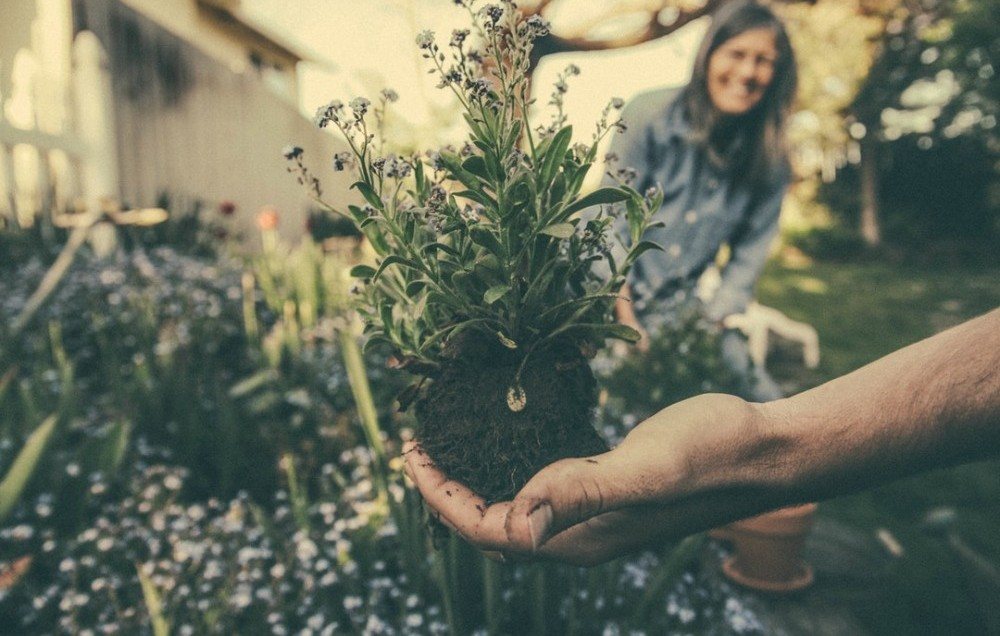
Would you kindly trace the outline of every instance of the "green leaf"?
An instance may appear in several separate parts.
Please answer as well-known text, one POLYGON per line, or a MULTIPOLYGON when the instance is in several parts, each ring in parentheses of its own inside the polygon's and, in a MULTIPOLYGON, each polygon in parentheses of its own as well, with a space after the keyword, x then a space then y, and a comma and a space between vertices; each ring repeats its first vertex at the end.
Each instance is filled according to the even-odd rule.
POLYGON ((572 236, 575 232, 575 228, 573 224, 566 222, 551 225, 538 231, 538 233, 547 235, 562 239, 566 239, 572 236))
POLYGON ((391 340, 386 337, 382 331, 374 331, 368 335, 362 348, 362 353, 367 353, 373 349, 377 345, 382 344, 390 346, 394 346, 391 340))
POLYGON ((467 187, 471 189, 478 189, 482 187, 482 182, 475 175, 464 169, 460 160, 459 156, 452 153, 442 152, 439 156, 447 171, 467 187))
POLYGON ((487 305, 491 305, 506 294, 511 289, 509 285, 497 285, 487 290, 484 295, 484 300, 487 305))
POLYGON ((580 189, 587 174, 592 166, 592 163, 584 163, 573 170, 572 174, 569 178, 569 191, 576 193, 580 189))
MULTIPOLYGON (((447 294, 436 291, 428 292, 428 302, 433 305, 452 308, 454 310, 462 310, 464 305, 452 294, 447 294)), ((460 288, 462 287, 453 280, 453 285, 460 288)))
POLYGON ((596 293, 565 301, 546 310, 539 316, 538 320, 543 321, 549 316, 560 311, 571 310, 580 307, 586 307, 603 300, 610 300, 619 298, 618 294, 608 293, 596 293))
POLYGON ((7 390, 17 373, 17 367, 9 369, 0 377, 0 406, 2 406, 7 390))
POLYGON ((506 336, 502 332, 496 331, 497 335, 501 343, 506 347, 513 350, 517 348, 517 343, 513 340, 506 336))
POLYGON ((256 391, 262 387, 276 382, 280 377, 279 372, 274 369, 266 369, 266 370, 256 373, 242 380, 231 386, 227 393, 230 398, 238 399, 256 391))
POLYGON ((382 261, 372 277, 373 282, 377 281, 388 266, 395 264, 403 265, 417 270, 421 270, 420 265, 414 261, 395 254, 391 254, 382 261))
POLYGON ((564 159, 572 137, 572 126, 566 126, 555 134, 550 145, 545 154, 539 173, 539 182, 542 187, 546 187, 551 181, 557 169, 562 163, 564 159))
POLYGON ((643 230, 644 217, 641 204, 638 196, 631 196, 626 202, 626 214, 631 242, 634 244, 638 243, 643 230))
POLYGON ((483 179, 489 179, 485 158, 475 155, 467 158, 462 164, 463 169, 483 179))
POLYGON ((361 264, 355 266, 350 270, 349 275, 355 278, 372 278, 376 272, 375 268, 368 265, 361 264))
POLYGON ((348 209, 354 220, 356 224, 360 224, 364 222, 368 217, 362 210, 359 206, 355 205, 348 205, 348 209))
POLYGON ((414 163, 414 177, 418 195, 422 195, 426 189, 426 185, 424 178, 423 160, 416 160, 414 163))
POLYGON ((617 323, 579 323, 575 324, 569 324, 553 331, 549 337, 572 331, 583 331, 594 337, 621 339, 633 343, 638 342, 642 335, 637 331, 630 327, 617 323))
POLYGON ((515 146, 521 135, 521 122, 518 120, 514 120, 512 124, 510 131, 503 145, 504 149, 504 154, 509 153, 515 146))
POLYGON ((392 341, 392 332, 395 325, 392 314, 392 304, 386 303, 379 306, 379 317, 386 336, 392 341))
POLYGON ((609 204, 625 200, 629 198, 629 193, 619 188, 611 187, 605 187, 594 191, 586 195, 567 207, 562 213, 568 215, 595 205, 609 204))
POLYGON ((499 257, 503 256, 504 250, 502 245, 494 233, 486 227, 479 225, 471 228, 470 232, 470 236, 473 242, 487 249, 491 252, 499 257))
POLYGON ((425 245, 422 249, 425 253, 429 253, 437 251, 442 251, 452 256, 459 257, 460 253, 454 248, 446 244, 439 242, 435 242, 425 245))
POLYGON ((364 181, 356 181, 351 187, 359 190, 368 203, 377 209, 380 210, 384 209, 384 204, 378 195, 370 185, 364 181))
POLYGON ((633 328, 619 323, 605 324, 601 329, 595 330, 598 334, 602 334, 607 338, 621 339, 631 343, 637 343, 641 338, 641 334, 633 328))
POLYGON ((125 456, 131 431, 131 424, 125 420, 119 420, 113 426, 107 437, 103 440, 97 461, 97 467, 106 475, 115 475, 125 456))
POLYGON ((406 291, 407 296, 412 297, 419 293, 431 282, 426 279, 418 279, 411 282, 407 284, 406 291))
POLYGON ((497 204, 493 198, 483 192, 476 190, 467 189, 455 193, 455 197, 463 197, 478 203, 486 207, 495 208, 497 204))
POLYGON ((145 605, 150 618, 151 625, 154 636, 169 636, 170 629, 169 622, 164 618, 161 599, 152 580, 143 571, 142 564, 137 564, 136 567, 145 605))
POLYGON ((50 415, 30 435, 15 459, 0 485, 0 523, 3 522, 18 502, 26 486, 33 474, 57 424, 57 419, 56 415, 50 415))
POLYGON ((659 245, 651 241, 641 241, 632 248, 629 251, 626 261, 628 263, 634 262, 644 252, 651 250, 663 251, 663 248, 659 245))

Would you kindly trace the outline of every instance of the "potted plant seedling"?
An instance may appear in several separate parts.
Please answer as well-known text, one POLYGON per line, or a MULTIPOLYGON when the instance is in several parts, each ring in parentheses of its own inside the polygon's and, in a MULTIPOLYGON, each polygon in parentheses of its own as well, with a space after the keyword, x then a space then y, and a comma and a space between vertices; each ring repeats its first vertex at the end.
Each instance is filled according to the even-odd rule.
MULTIPOLYGON (((439 45, 429 30, 416 39, 441 87, 455 92, 469 131, 464 147, 406 157, 383 153, 381 130, 385 107, 397 96, 385 90, 374 105, 361 97, 346 104, 335 101, 319 110, 317 123, 338 129, 351 150, 334 156, 334 168, 355 170, 362 205, 322 205, 354 221, 377 255, 374 264, 353 267, 368 344, 391 347, 395 365, 417 376, 400 397, 400 408, 415 407, 420 444, 441 470, 493 501, 509 498, 540 468, 563 457, 591 455, 607 449, 592 425, 597 385, 587 361, 608 338, 636 341, 638 333, 613 321, 611 311, 617 292, 638 255, 657 246, 641 240, 662 195, 654 191, 642 194, 624 185, 581 194, 585 177, 595 161, 598 143, 612 130, 625 126, 617 116, 622 100, 611 100, 587 143, 576 143, 561 108, 566 79, 575 69, 561 75, 553 96, 554 116, 542 126, 530 121, 529 56, 533 40, 547 33, 548 26, 538 15, 523 20, 511 1, 478 8, 464 1, 475 30, 454 30, 447 45, 439 45), (611 225, 619 212, 627 217, 628 237, 614 237, 611 225), (612 240, 628 246, 612 258, 612 240)), ((304 165, 301 149, 286 149, 291 171, 320 198, 318 183, 304 165)))

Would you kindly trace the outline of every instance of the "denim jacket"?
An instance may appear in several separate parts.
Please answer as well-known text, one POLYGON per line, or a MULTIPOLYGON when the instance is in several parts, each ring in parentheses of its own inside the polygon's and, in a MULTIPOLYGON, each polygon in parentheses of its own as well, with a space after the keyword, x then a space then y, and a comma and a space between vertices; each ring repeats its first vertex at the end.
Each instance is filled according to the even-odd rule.
MULTIPOLYGON (((660 245, 665 251, 646 251, 637 261, 630 275, 634 306, 641 321, 659 322, 657 314, 669 311, 672 297, 690 290, 704 269, 712 264, 721 245, 728 242, 731 249, 731 258, 722 273, 720 286, 705 308, 708 318, 715 320, 744 311, 752 297, 755 284, 765 263, 770 245, 777 233, 780 208, 789 180, 789 172, 785 169, 768 180, 768 185, 752 193, 748 187, 735 184, 733 176, 711 162, 702 148, 690 140, 690 128, 684 118, 680 89, 672 88, 643 93, 630 102, 621 116, 628 129, 612 138, 610 152, 619 155, 618 168, 630 167, 638 171, 632 187, 641 192, 657 184, 664 192, 663 204, 653 218, 665 225, 649 230, 644 238, 660 245)), ((626 235, 625 224, 619 219, 618 233, 626 235)))

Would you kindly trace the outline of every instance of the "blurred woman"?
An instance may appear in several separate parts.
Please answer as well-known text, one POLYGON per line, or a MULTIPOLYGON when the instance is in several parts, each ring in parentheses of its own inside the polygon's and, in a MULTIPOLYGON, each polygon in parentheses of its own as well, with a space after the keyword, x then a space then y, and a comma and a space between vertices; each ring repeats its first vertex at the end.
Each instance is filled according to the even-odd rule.
MULTIPOLYGON (((617 319, 647 334, 668 326, 680 306, 691 300, 698 277, 714 262, 722 244, 729 244, 730 256, 714 294, 703 307, 708 319, 719 322, 746 309, 776 233, 781 203, 790 179, 784 136, 785 121, 797 86, 796 64, 785 27, 770 9, 750 0, 727 4, 715 15, 698 53, 689 85, 645 93, 633 99, 622 114, 628 130, 613 137, 609 155, 617 157, 617 178, 627 177, 639 192, 658 186, 664 192, 663 205, 654 218, 665 225, 652 229, 646 237, 665 248, 641 255, 615 308, 617 319)), ((751 369, 745 338, 729 329, 722 335, 722 353, 726 364, 746 380, 742 396, 759 402, 781 397, 781 391, 763 369, 751 369)))

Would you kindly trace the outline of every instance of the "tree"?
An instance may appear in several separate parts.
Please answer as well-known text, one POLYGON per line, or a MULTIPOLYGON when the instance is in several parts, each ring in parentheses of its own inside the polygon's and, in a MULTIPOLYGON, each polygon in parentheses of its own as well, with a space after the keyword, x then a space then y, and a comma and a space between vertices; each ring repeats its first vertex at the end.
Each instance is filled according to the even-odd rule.
POLYGON ((1000 99, 994 76, 1000 41, 1000 0, 903 0, 897 3, 887 2, 871 11, 884 23, 884 31, 873 43, 876 51, 875 58, 865 82, 848 111, 848 121, 859 123, 861 196, 860 233, 868 245, 877 245, 881 239, 881 213, 879 203, 879 176, 880 156, 891 151, 890 144, 907 137, 915 137, 918 149, 929 150, 937 143, 963 136, 981 136, 993 154, 997 153, 996 121, 1000 99))

